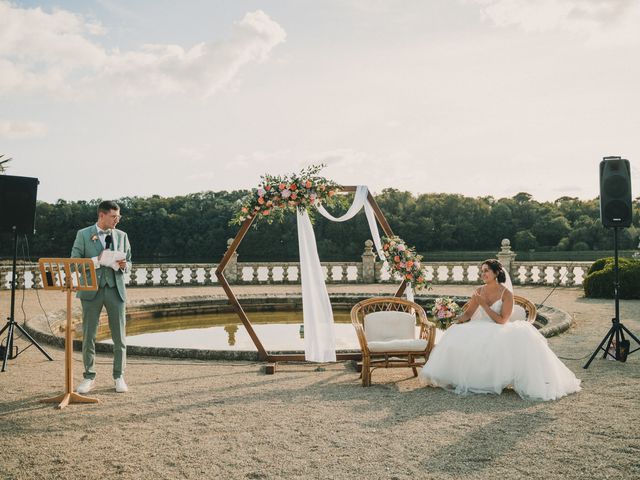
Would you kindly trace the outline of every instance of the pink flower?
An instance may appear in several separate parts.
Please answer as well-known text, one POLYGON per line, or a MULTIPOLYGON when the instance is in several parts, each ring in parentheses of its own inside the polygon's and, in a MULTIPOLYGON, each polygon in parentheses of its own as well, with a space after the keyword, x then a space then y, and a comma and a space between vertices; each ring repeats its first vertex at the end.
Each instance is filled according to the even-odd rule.
POLYGON ((266 194, 266 190, 263 188, 258 188, 257 192, 260 197, 264 196, 266 194))
POLYGON ((289 198, 290 194, 291 196, 291 191, 288 189, 284 189, 281 193, 282 198, 285 199, 289 198))
POLYGON ((397 250, 401 252, 404 251, 405 251, 406 248, 404 244, 400 244, 397 246, 397 250))
POLYGON ((95 242, 96 241, 98 240, 98 236, 97 235, 93 235, 91 238, 91 240, 95 242))

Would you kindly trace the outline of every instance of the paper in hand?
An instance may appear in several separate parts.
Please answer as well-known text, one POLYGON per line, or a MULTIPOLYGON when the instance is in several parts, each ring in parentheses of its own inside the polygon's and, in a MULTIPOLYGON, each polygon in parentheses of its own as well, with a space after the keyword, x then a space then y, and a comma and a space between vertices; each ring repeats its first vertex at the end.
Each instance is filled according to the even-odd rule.
POLYGON ((101 255, 98 263, 102 266, 110 267, 115 270, 120 270, 120 265, 119 267, 118 261, 124 260, 126 257, 125 253, 120 251, 104 250, 101 255))

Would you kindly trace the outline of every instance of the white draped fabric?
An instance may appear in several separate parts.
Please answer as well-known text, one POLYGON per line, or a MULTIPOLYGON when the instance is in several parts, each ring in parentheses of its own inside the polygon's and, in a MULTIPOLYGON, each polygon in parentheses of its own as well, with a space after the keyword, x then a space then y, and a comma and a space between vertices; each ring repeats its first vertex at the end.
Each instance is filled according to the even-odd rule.
POLYGON ((306 210, 297 210, 297 221, 300 258, 300 272, 302 292, 305 356, 306 361, 323 362, 331 362, 336 360, 334 331, 332 310, 317 249, 315 237, 312 225, 306 210))
MULTIPOLYGON (((336 360, 332 310, 317 249, 315 237, 309 217, 305 210, 298 210, 297 219, 300 259, 300 274, 302 289, 302 294, 304 329, 305 357, 306 361, 323 362, 328 362, 336 360)), ((321 205, 317 206, 318 212, 329 220, 341 222, 351 219, 364 207, 374 244, 381 259, 385 258, 383 252, 382 245, 373 209, 368 199, 368 187, 358 185, 353 203, 345 214, 338 218, 334 217, 321 205)))

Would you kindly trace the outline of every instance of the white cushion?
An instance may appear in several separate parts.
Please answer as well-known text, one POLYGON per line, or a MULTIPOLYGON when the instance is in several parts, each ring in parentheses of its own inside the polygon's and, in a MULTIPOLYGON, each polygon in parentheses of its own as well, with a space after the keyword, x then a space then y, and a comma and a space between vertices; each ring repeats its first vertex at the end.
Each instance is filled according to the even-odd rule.
POLYGON ((527 313, 525 309, 521 306, 520 305, 514 304, 513 311, 509 321, 526 321, 527 319, 527 313))
POLYGON ((371 352, 423 352, 427 346, 427 340, 421 339, 417 339, 413 340, 401 340, 379 341, 369 341, 367 345, 371 352))
POLYGON ((366 337, 369 344, 373 341, 375 342, 395 340, 413 340, 415 337, 415 315, 406 312, 390 311, 380 311, 367 314, 364 319, 364 328, 366 337))

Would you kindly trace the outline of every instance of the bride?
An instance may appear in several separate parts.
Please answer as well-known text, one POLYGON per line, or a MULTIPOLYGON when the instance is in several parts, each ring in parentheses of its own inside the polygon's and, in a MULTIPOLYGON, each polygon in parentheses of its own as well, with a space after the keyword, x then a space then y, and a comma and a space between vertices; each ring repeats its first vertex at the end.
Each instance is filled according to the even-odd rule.
POLYGON ((548 346, 546 339, 527 321, 509 321, 514 309, 512 285, 508 275, 498 260, 490 259, 482 263, 481 274, 484 285, 474 292, 466 310, 458 319, 458 323, 449 328, 435 347, 420 374, 420 381, 427 385, 451 389, 457 393, 499 393, 509 385, 524 399, 537 400, 552 400, 580 390, 580 381, 556 356, 548 346))

